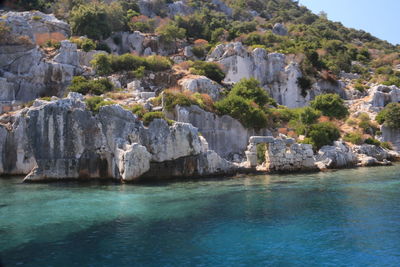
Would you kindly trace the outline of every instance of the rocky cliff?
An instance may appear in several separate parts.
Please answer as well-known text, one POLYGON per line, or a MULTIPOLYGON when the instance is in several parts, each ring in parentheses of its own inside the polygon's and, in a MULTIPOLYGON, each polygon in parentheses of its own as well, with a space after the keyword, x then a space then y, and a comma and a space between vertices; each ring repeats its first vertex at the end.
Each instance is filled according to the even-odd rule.
POLYGON ((154 120, 147 128, 130 112, 123 109, 117 105, 102 107, 97 115, 85 109, 85 104, 79 94, 70 94, 68 98, 48 102, 39 100, 35 102, 33 107, 24 109, 13 115, 1 117, 3 123, 0 127, 1 174, 27 174, 25 181, 31 181, 61 179, 77 179, 108 178, 126 181, 138 180, 142 177, 151 178, 160 178, 158 171, 165 174, 161 177, 202 176, 217 174, 231 174, 235 172, 236 166, 220 158, 215 152, 209 151, 199 136, 196 128, 186 123, 176 123, 170 127, 165 120, 154 120))

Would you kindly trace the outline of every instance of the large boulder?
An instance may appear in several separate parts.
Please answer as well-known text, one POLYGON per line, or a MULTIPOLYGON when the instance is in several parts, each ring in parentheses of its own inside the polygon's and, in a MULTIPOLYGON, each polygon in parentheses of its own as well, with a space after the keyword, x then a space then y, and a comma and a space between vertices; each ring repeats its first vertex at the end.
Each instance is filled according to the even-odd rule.
POLYGON ((348 145, 340 141, 335 141, 333 146, 323 146, 318 152, 316 156, 317 165, 321 169, 346 168, 349 167, 355 167, 358 162, 357 156, 348 145))
POLYGON ((273 27, 272 31, 274 32, 272 33, 279 35, 284 36, 288 35, 288 31, 286 27, 282 24, 280 23, 276 23, 273 27))
POLYGON ((0 23, 3 22, 11 28, 12 37, 16 37, 23 36, 28 38, 31 43, 41 45, 48 41, 48 40, 59 41, 66 39, 70 36, 71 31, 69 26, 67 23, 57 19, 53 14, 45 14, 41 12, 37 11, 15 12, 0 12, 0 23))
POLYGON ((400 129, 393 128, 387 127, 383 125, 381 128, 382 134, 382 141, 389 142, 393 144, 393 148, 397 151, 400 152, 400 129))
POLYGON ((394 154, 390 152, 390 151, 379 146, 364 144, 363 145, 355 146, 352 147, 353 152, 357 154, 363 154, 367 156, 372 157, 380 161, 393 159, 394 154))
POLYGON ((214 81, 204 76, 202 76, 191 75, 185 77, 178 81, 178 83, 182 88, 184 90, 188 90, 195 93, 207 94, 215 101, 219 100, 221 91, 222 91, 223 87, 214 81))
POLYGON ((155 119, 148 127, 144 143, 148 150, 152 155, 152 161, 159 162, 174 160, 182 157, 201 154, 202 146, 197 129, 190 124, 186 123, 176 123, 172 126, 169 126, 165 120, 155 119))

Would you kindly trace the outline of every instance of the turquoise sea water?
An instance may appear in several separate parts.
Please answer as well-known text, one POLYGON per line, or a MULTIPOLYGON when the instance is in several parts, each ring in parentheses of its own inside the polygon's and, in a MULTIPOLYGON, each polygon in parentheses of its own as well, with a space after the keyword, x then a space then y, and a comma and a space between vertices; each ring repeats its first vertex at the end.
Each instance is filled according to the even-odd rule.
POLYGON ((365 168, 313 174, 258 176, 231 179, 149 185, 89 184, 67 183, 39 184, 21 184, 19 178, 0 179, 0 257, 5 266, 330 266, 400 266, 400 165, 384 168, 365 168))

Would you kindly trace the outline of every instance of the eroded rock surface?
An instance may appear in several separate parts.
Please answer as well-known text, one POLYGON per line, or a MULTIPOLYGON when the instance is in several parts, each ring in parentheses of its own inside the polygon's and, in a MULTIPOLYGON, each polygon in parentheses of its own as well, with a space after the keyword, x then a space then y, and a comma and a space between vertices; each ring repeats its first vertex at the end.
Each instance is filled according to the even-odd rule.
POLYGON ((102 107, 96 116, 87 110, 80 94, 70 93, 68 98, 51 101, 37 100, 31 108, 27 108, 7 117, 1 117, 1 121, 6 124, 0 126, 0 143, 1 159, 0 168, 1 174, 28 174, 25 181, 36 181, 58 179, 98 179, 109 178, 127 181, 134 181, 155 170, 165 173, 175 173, 174 177, 188 174, 179 162, 188 162, 187 158, 197 163, 188 169, 195 175, 202 176, 206 175, 230 173, 235 171, 236 166, 222 159, 214 152, 208 150, 203 140, 199 136, 196 128, 186 123, 176 123, 170 127, 165 120, 156 119, 147 128, 130 112, 117 105, 102 107), (168 169, 163 171, 162 166, 168 169))

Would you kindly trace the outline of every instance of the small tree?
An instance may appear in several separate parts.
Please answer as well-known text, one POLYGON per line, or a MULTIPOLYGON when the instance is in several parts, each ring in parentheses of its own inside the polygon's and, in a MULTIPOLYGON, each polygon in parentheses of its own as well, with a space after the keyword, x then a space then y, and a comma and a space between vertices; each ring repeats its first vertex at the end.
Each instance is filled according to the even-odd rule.
POLYGON ((332 118, 342 119, 346 117, 348 114, 348 110, 344 103, 343 99, 341 99, 339 95, 335 94, 324 94, 316 97, 311 103, 311 105, 313 108, 321 111, 323 115, 328 116, 332 118))
POLYGON ((319 149, 323 146, 328 145, 332 145, 332 143, 340 138, 340 132, 339 130, 333 123, 329 122, 323 122, 325 123, 320 123, 312 125, 308 134, 307 135, 314 147, 314 148, 319 149))
POLYGON ((254 78, 249 78, 251 79, 243 79, 234 85, 233 90, 232 88, 231 94, 243 97, 243 98, 251 100, 255 103, 261 107, 265 106, 269 101, 270 99, 267 92, 262 88, 261 87, 259 82, 254 78))
POLYGON ((157 28, 156 31, 160 36, 164 42, 168 43, 172 43, 178 41, 176 40, 181 39, 185 38, 186 33, 185 29, 179 27, 175 22, 171 21, 170 22, 157 28))
POLYGON ((390 103, 377 115, 376 120, 379 124, 383 124, 388 127, 393 128, 400 128, 400 104, 398 103, 390 103))
POLYGON ((108 19, 108 15, 104 5, 98 4, 82 4, 84 5, 79 5, 73 8, 71 12, 70 17, 71 28, 74 35, 85 35, 92 39, 98 40, 109 37, 111 33, 112 29, 108 19))

